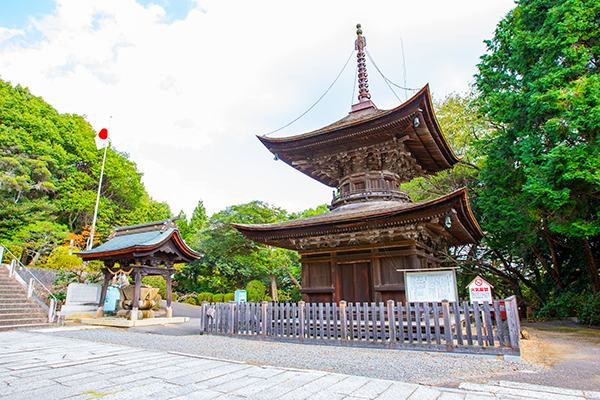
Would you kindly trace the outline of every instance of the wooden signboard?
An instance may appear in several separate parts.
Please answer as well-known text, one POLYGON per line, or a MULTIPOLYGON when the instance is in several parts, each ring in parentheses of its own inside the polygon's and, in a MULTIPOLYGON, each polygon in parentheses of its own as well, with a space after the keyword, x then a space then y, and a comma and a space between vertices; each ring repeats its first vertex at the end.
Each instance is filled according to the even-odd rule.
POLYGON ((442 271, 420 272, 406 272, 405 277, 407 302, 439 302, 443 300, 450 301, 458 301, 456 279, 454 270, 440 270, 442 271))

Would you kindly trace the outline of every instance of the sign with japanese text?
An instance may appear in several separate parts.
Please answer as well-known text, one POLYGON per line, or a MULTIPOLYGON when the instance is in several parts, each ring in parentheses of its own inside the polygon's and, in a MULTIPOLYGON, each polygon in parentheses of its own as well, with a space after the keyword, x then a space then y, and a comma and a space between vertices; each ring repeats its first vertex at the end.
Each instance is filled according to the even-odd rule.
POLYGON ((490 305, 492 302, 492 285, 491 285, 480 277, 478 275, 468 286, 470 298, 470 303, 476 302, 481 303, 488 302, 490 305))
POLYGON ((407 272, 405 275, 407 302, 428 302, 453 301, 457 301, 457 291, 456 280, 454 270, 448 270, 446 271, 418 272, 407 272))

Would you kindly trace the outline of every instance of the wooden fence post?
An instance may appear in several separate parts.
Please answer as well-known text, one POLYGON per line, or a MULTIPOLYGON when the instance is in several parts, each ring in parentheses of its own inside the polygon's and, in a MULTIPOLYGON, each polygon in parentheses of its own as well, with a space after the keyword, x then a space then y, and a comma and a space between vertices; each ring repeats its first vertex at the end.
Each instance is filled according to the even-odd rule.
POLYGON ((520 335, 518 319, 519 319, 518 310, 516 303, 516 298, 514 295, 504 300, 507 314, 507 318, 509 327, 509 337, 512 350, 513 349, 519 349, 519 335, 520 335))
POLYGON ((397 342, 396 333, 396 325, 394 307, 394 301, 390 299, 387 302, 388 324, 389 324, 389 348, 396 348, 396 340, 397 342))
POLYGON ((449 311, 449 305, 448 301, 442 301, 442 311, 444 323, 444 328, 446 351, 450 352, 453 351, 453 346, 452 329, 450 316, 449 311))
POLYGON ((235 302, 233 301, 229 301, 230 312, 229 315, 229 335, 231 336, 235 335, 236 331, 234 322, 235 318, 235 302))
POLYGON ((347 345, 348 333, 347 319, 346 310, 347 302, 343 300, 342 299, 339 303, 339 309, 340 317, 341 329, 340 333, 341 337, 341 344, 343 345, 347 345))
POLYGON ((200 325, 200 334, 203 334, 205 330, 206 326, 206 314, 207 310, 206 307, 208 303, 206 301, 202 301, 201 306, 200 325))
POLYGON ((306 319, 305 318, 305 303, 304 301, 300 301, 298 302, 299 324, 299 332, 298 339, 300 343, 304 343, 306 319))
POLYGON ((267 301, 263 301, 261 304, 262 325, 262 333, 263 337, 267 337, 267 327, 268 323, 267 318, 267 308, 269 303, 267 301))

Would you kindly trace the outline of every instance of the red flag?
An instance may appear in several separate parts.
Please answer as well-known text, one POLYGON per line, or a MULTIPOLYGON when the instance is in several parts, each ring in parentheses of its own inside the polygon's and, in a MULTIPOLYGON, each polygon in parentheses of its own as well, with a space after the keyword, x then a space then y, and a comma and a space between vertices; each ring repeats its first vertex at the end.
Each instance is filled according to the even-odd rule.
POLYGON ((109 142, 108 137, 108 131, 105 127, 99 131, 95 138, 96 144, 98 150, 108 147, 109 142))

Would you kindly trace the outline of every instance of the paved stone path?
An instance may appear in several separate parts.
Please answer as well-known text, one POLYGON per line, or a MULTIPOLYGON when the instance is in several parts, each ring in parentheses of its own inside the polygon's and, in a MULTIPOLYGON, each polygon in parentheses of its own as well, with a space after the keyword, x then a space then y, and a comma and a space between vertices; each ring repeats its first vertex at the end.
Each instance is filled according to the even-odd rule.
POLYGON ((572 390, 504 381, 484 385, 464 382, 459 389, 441 388, 384 380, 316 371, 254 366, 248 364, 170 352, 153 351, 118 345, 93 342, 47 335, 40 331, 0 331, 0 397, 11 399, 97 399, 298 399, 353 400, 376 399, 437 399, 441 400, 464 399, 495 399, 600 400, 600 392, 572 390))

